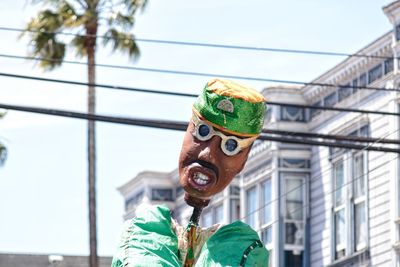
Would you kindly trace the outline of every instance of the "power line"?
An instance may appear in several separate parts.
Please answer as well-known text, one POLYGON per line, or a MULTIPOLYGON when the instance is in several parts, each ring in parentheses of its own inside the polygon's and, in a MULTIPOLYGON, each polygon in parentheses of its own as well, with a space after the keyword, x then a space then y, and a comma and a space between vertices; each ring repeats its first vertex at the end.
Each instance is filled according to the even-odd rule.
MULTIPOLYGON (((0 72, 0 76, 8 77, 13 78, 25 79, 49 82, 69 84, 73 85, 86 86, 94 86, 100 88, 138 92, 145 93, 152 93, 168 95, 176 96, 191 97, 196 97, 199 95, 195 94, 178 92, 157 90, 155 89, 149 89, 133 87, 120 86, 116 85, 100 84, 93 84, 82 82, 67 80, 38 77, 22 75, 17 74, 0 72)), ((287 103, 271 101, 264 102, 268 105, 288 106, 291 107, 315 109, 320 110, 326 110, 346 112, 362 113, 367 114, 387 115, 400 116, 400 113, 380 111, 370 110, 363 110, 347 108, 330 107, 326 107, 309 105, 304 105, 291 103, 287 103)))
MULTIPOLYGON (((165 120, 143 119, 118 117, 83 113, 70 111, 23 106, 0 104, 0 108, 4 109, 21 111, 26 112, 50 115, 65 117, 82 119, 106 122, 122 124, 156 128, 160 129, 179 130, 181 131, 186 130, 188 122, 184 122, 165 120)), ((330 142, 316 141, 308 139, 291 138, 283 137, 278 137, 261 134, 258 139, 264 140, 288 143, 314 145, 318 146, 337 147, 350 149, 376 151, 396 153, 400 153, 400 149, 377 146, 368 146, 338 142, 330 142)))
MULTIPOLYGON (((364 54, 354 53, 347 53, 324 51, 307 50, 291 49, 287 49, 264 47, 245 46, 209 43, 193 42, 183 41, 165 40, 159 39, 139 38, 135 38, 135 41, 140 42, 172 45, 187 46, 207 47, 214 48, 241 50, 254 51, 271 52, 286 53, 299 54, 320 55, 329 56, 352 57, 369 58, 388 59, 392 59, 395 57, 380 56, 364 54)), ((4 31, 25 32, 37 33, 38 32, 52 34, 56 34, 68 36, 91 37, 102 39, 123 39, 123 38, 101 35, 90 35, 71 33, 63 32, 61 31, 55 32, 36 30, 29 30, 17 28, 7 27, 0 27, 0 30, 4 31)))
MULTIPOLYGON (((400 91, 400 89, 396 88, 370 87, 372 86, 351 86, 343 84, 335 84, 315 82, 305 82, 289 80, 284 80, 267 78, 255 77, 243 76, 231 75, 212 73, 208 73, 185 71, 163 69, 151 68, 137 67, 109 64, 97 63, 92 66, 116 69, 120 69, 159 73, 168 74, 182 75, 189 76, 212 77, 217 77, 221 78, 234 79, 254 81, 263 82, 282 83, 287 84, 295 84, 307 86, 309 85, 313 86, 330 87, 350 87, 355 89, 397 92, 400 91)), ((87 67, 88 63, 76 61, 66 60, 59 60, 46 58, 26 56, 22 56, 6 54, 0 54, 0 57, 6 58, 21 59, 25 59, 39 61, 60 62, 68 64, 83 65, 87 67)))
POLYGON ((262 132, 268 134, 277 134, 286 136, 290 135, 294 135, 299 137, 318 138, 329 139, 339 141, 363 142, 370 143, 379 143, 396 144, 400 144, 400 140, 394 139, 384 139, 367 137, 353 136, 334 135, 328 134, 311 133, 301 132, 296 132, 290 131, 263 129, 262 132))

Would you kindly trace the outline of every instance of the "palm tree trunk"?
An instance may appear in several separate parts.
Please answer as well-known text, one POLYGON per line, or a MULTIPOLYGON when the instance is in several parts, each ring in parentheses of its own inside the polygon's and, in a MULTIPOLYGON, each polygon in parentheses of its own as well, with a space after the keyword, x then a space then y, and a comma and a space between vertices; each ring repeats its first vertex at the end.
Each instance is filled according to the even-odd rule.
MULTIPOLYGON (((88 172, 89 216, 90 260, 89 258, 90 267, 98 267, 97 248, 97 238, 96 205, 96 153, 95 130, 95 121, 91 120, 88 120, 88 172)), ((96 38, 94 37, 97 33, 97 25, 87 29, 87 34, 91 37, 88 37, 87 49, 88 63, 88 84, 89 82, 88 91, 88 114, 95 114, 95 87, 94 85, 96 80, 95 65, 95 58, 96 38)))

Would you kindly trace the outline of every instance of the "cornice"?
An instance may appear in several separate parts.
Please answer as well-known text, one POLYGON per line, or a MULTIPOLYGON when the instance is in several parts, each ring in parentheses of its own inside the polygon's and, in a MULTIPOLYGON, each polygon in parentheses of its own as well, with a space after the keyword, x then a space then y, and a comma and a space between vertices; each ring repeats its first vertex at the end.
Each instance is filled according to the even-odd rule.
MULTIPOLYGON (((311 83, 323 83, 343 85, 349 82, 364 72, 368 71, 372 67, 382 61, 383 59, 376 58, 354 57, 349 57, 332 68, 312 81, 311 83)), ((376 40, 360 50, 355 53, 360 54, 379 56, 388 56, 392 55, 392 31, 388 32, 376 40)), ((301 90, 305 99, 310 103, 314 102, 318 99, 337 89, 334 87, 327 87, 312 85, 306 85, 301 90)))

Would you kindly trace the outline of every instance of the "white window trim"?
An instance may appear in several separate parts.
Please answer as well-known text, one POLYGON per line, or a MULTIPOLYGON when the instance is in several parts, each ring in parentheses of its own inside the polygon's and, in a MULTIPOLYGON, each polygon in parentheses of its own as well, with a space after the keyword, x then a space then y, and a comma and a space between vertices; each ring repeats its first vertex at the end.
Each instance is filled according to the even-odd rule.
POLYGON ((332 190, 333 192, 331 198, 332 202, 331 223, 331 261, 333 262, 342 260, 353 256, 363 250, 368 249, 369 245, 369 235, 368 231, 369 227, 368 200, 368 192, 369 188, 368 183, 368 153, 365 151, 357 152, 347 151, 344 153, 339 155, 331 161, 332 171, 331 180, 332 190), (333 167, 339 161, 343 162, 344 187, 347 187, 345 191, 347 192, 345 201, 339 206, 335 207, 335 184, 333 167), (366 241, 356 247, 355 232, 354 222, 355 218, 354 210, 356 205, 364 202, 365 208, 365 225, 366 241), (354 178, 353 168, 354 158, 362 153, 363 157, 364 177, 363 175, 365 191, 363 196, 354 199, 354 178), (335 219, 335 213, 344 208, 345 210, 345 237, 346 235, 345 245, 341 244, 335 245, 336 232, 335 219), (344 257, 339 259, 336 258, 336 251, 345 248, 346 252, 344 257))
POLYGON ((286 239, 286 223, 301 223, 303 227, 303 232, 302 243, 301 245, 289 244, 285 244, 286 240, 283 240, 284 246, 284 250, 303 251, 305 247, 305 241, 306 237, 305 235, 305 231, 307 212, 307 185, 306 183, 308 175, 305 173, 294 172, 290 172, 282 171, 282 182, 283 180, 282 188, 282 192, 286 195, 286 180, 301 180, 302 184, 303 206, 302 204, 303 220, 286 219, 286 198, 283 198, 282 205, 281 204, 282 210, 281 215, 282 213, 283 222, 282 229, 284 233, 284 239, 286 239))

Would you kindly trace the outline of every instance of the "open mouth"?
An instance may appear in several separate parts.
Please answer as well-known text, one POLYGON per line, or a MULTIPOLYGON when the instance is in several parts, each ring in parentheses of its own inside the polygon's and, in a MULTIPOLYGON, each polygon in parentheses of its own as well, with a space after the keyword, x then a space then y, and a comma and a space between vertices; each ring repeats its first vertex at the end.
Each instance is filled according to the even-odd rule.
POLYGON ((191 189, 188 190, 195 194, 201 193, 199 195, 207 194, 206 192, 210 191, 217 183, 218 171, 217 167, 207 162, 199 161, 195 161, 188 165, 187 168, 188 173, 187 174, 188 180, 188 184, 191 189))
POLYGON ((193 178, 192 178, 194 182, 198 185, 203 186, 208 184, 209 182, 210 184, 211 179, 206 175, 200 172, 196 172, 193 176, 193 178))

